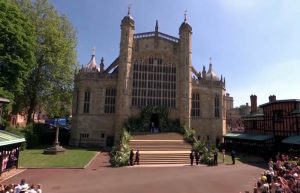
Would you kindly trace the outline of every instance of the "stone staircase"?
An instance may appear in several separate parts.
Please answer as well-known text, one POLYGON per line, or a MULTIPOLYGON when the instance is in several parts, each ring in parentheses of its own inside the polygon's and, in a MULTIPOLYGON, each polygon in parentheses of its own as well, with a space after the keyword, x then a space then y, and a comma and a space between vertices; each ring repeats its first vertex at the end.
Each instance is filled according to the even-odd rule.
POLYGON ((187 143, 183 140, 183 136, 177 133, 156 133, 158 134, 153 134, 133 135, 133 136, 130 142, 130 147, 134 149, 134 152, 139 149, 140 153, 140 165, 157 164, 189 164, 189 154, 191 150, 191 145, 187 143))

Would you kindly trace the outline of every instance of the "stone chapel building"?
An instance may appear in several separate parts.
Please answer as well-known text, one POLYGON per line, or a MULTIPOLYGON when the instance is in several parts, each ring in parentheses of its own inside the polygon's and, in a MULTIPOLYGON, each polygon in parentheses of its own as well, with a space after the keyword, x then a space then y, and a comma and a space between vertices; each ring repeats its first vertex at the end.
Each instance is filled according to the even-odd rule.
POLYGON ((135 33, 135 23, 130 13, 121 20, 121 35, 119 56, 110 65, 105 68, 102 57, 99 67, 93 52, 90 62, 76 73, 73 100, 71 134, 70 144, 76 146, 98 146, 102 147, 111 146, 113 141, 118 139, 124 121, 130 117, 138 115, 142 107, 150 106, 162 106, 168 108, 170 119, 179 119, 180 123, 195 129, 197 137, 213 143, 221 142, 226 130, 226 105, 225 78, 217 76, 210 63, 207 71, 204 65, 202 71, 197 71, 192 64, 192 28, 185 18, 179 29, 179 38, 168 35, 159 31, 157 20, 154 32, 135 33))

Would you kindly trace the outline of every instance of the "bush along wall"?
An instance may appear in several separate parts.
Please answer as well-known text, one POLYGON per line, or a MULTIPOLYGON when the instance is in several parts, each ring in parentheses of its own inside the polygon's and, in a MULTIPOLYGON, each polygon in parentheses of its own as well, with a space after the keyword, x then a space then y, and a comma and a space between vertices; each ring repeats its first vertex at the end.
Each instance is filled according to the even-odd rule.
POLYGON ((187 126, 182 126, 181 129, 182 130, 184 139, 186 142, 191 144, 193 148, 193 150, 199 152, 201 156, 200 159, 200 163, 208 165, 213 165, 213 155, 215 151, 219 151, 214 147, 209 147, 208 144, 201 140, 196 139, 195 134, 195 130, 191 128, 185 127, 187 126))
POLYGON ((112 167, 120 167, 127 166, 129 163, 129 159, 130 149, 129 142, 131 138, 131 136, 127 130, 123 128, 122 132, 119 146, 114 146, 111 152, 110 153, 110 163, 112 167))

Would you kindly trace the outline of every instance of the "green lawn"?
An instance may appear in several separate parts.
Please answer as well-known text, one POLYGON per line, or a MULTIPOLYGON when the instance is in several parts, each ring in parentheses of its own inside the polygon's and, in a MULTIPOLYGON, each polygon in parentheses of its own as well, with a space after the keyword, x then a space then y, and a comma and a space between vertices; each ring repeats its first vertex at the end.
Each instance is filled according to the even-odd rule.
POLYGON ((83 168, 94 156, 97 152, 96 150, 83 149, 75 148, 67 148, 65 152, 63 154, 53 155, 47 155, 43 154, 44 149, 32 149, 21 151, 20 152, 19 167, 30 168, 83 168))

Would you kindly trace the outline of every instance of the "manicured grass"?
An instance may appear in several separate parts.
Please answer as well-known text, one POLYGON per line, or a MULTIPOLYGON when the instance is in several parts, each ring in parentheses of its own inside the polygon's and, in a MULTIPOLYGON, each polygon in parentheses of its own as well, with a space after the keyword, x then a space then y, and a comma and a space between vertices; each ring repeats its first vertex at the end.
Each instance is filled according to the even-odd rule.
POLYGON ((44 149, 32 149, 21 151, 20 152, 19 167, 30 168, 83 168, 94 156, 97 152, 96 150, 83 149, 73 148, 66 148, 66 150, 63 154, 53 155, 47 155, 43 154, 44 149))

